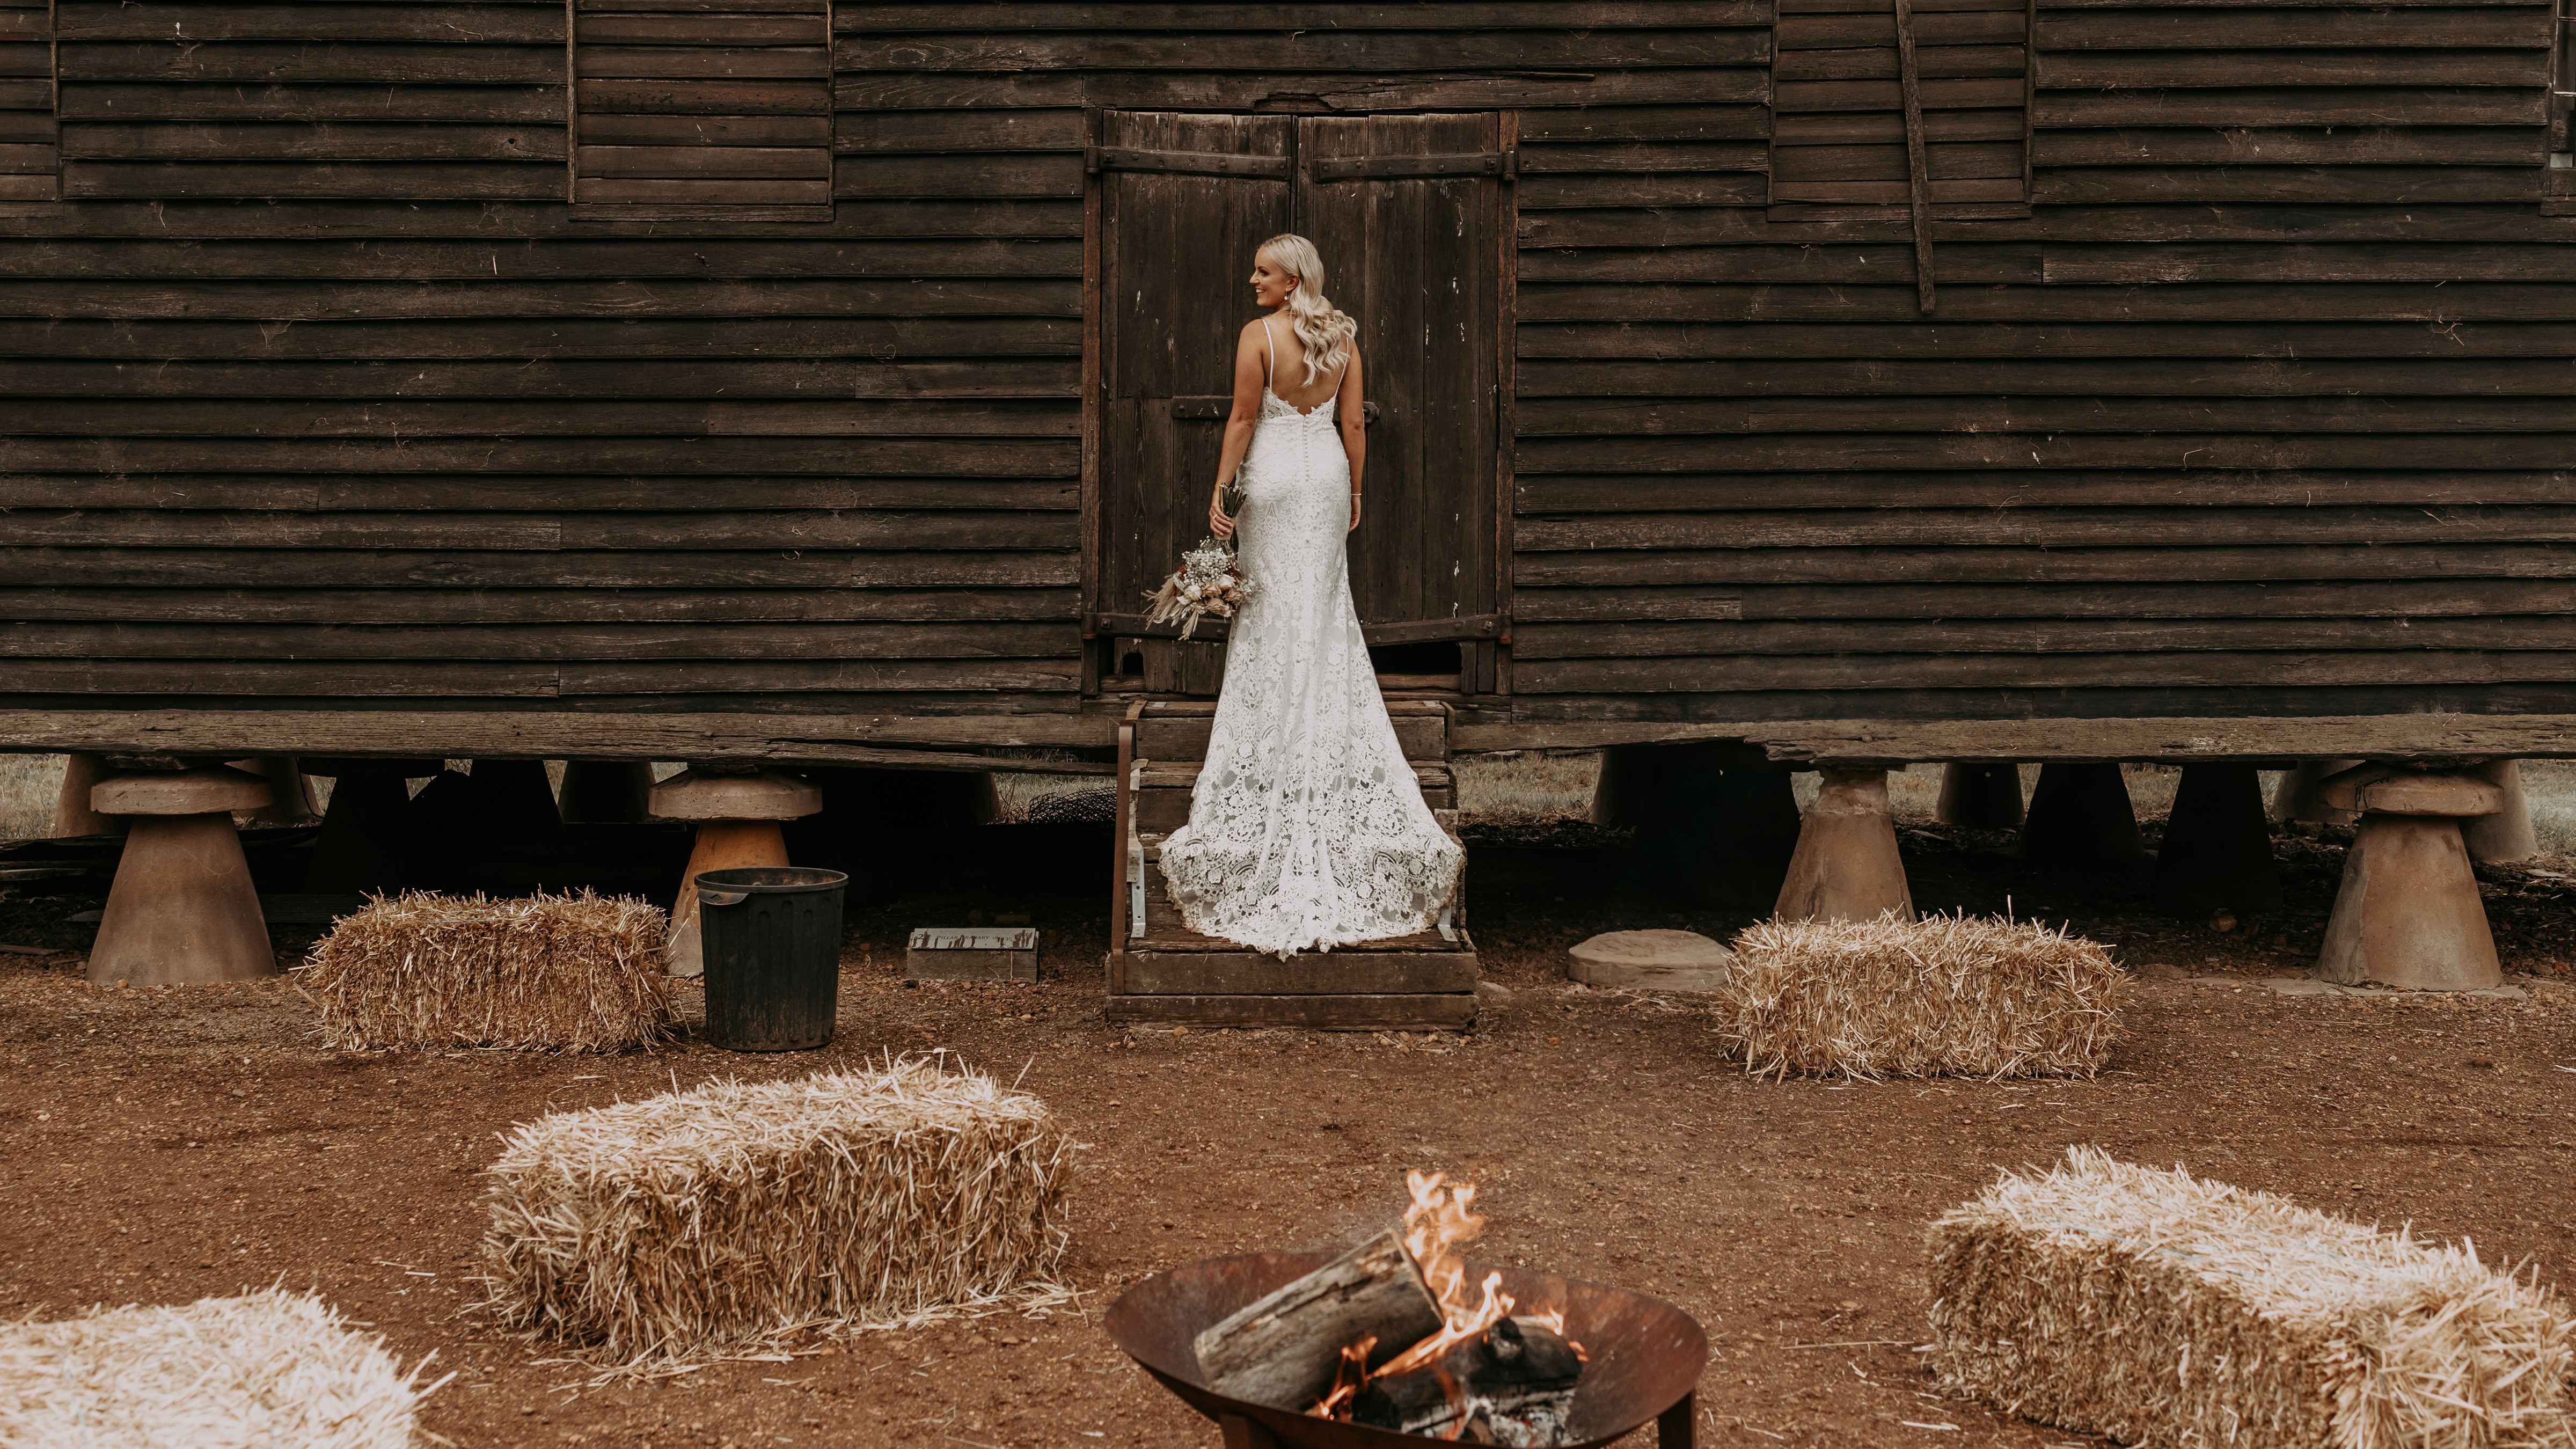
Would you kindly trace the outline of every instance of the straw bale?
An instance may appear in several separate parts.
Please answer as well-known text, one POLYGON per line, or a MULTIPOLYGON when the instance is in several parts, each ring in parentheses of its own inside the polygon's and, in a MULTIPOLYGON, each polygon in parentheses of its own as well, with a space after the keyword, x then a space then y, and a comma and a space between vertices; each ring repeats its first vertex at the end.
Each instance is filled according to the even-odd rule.
POLYGON ((601 896, 584 891, 499 900, 416 892, 376 899, 336 923, 297 972, 299 983, 319 1007, 325 1036, 336 1045, 359 1048, 464 1046, 599 1052, 648 1045, 670 1034, 676 1013, 661 959, 667 924, 663 911, 639 899, 601 896))
POLYGON ((608 1107, 555 1114, 517 1127, 487 1174, 488 1229, 482 1252, 492 1294, 483 1306, 508 1328, 565 1342, 613 1363, 642 1364, 707 1355, 813 1328, 880 1328, 1049 1290, 1068 1240, 1065 1186, 1071 1140, 1039 1099, 920 1056, 754 1085, 728 1081, 608 1107))
POLYGON ((1711 997, 1721 1033, 1756 1075, 1816 1074, 1866 1078, 1955 1075, 1985 1078, 2094 1075, 2122 1031, 2115 1007, 2122 974, 2101 945, 2060 929, 1999 918, 1936 914, 1909 921, 1889 912, 1874 920, 1767 921, 1739 934, 1731 973, 1711 997))
POLYGON ((2576 1326, 2550 1291, 2481 1265, 2472 1245, 2434 1246, 2304 1208, 2279 1197, 2119 1162, 2081 1145, 2054 1171, 2003 1175, 1985 1194, 1948 1212, 1931 1228, 1932 1367, 1948 1390, 2032 1419, 2145 1445, 2317 1446, 2321 1449, 2570 1449, 2571 1348, 2576 1326))
POLYGON ((67 1449, 257 1449, 404 1449, 412 1440, 417 1403, 440 1385, 418 1383, 426 1359, 405 1374, 377 1335, 352 1332, 336 1312, 313 1296, 272 1289, 242 1296, 202 1299, 188 1306, 130 1306, 58 1321, 24 1321, 0 1327, 0 1444, 67 1449))

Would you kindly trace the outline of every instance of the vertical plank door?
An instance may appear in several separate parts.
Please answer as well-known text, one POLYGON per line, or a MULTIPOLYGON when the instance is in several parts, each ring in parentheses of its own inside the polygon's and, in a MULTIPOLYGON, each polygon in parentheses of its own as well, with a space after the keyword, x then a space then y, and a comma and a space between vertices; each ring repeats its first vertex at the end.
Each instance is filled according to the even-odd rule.
MULTIPOLYGON (((1504 221, 1501 117, 1491 113, 1305 117, 1106 111, 1092 163, 1100 174, 1101 423, 1093 621, 1113 642, 1110 674, 1139 632, 1143 597, 1206 530, 1204 514, 1230 408, 1232 344, 1240 327, 1257 316, 1247 285, 1253 249, 1270 234, 1294 230, 1314 240, 1325 262, 1324 293, 1357 320, 1369 409, 1363 523, 1350 541, 1353 598, 1374 645, 1462 640, 1488 650, 1497 633, 1500 595, 1498 344, 1504 221)), ((1216 651, 1145 639, 1142 688, 1154 694, 1213 695, 1220 683, 1216 651)))

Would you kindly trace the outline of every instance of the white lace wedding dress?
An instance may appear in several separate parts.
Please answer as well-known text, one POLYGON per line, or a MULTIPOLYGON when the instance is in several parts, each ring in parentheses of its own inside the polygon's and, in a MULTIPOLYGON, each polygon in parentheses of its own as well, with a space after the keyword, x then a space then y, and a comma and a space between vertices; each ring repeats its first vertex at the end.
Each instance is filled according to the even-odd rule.
POLYGON ((1437 924, 1457 885, 1464 854, 1431 813, 1391 726, 1352 600, 1347 560, 1351 475, 1332 411, 1338 395, 1302 412, 1274 392, 1266 338, 1262 413, 1238 475, 1245 491, 1234 543, 1254 592, 1232 624, 1208 754, 1195 786, 1188 821, 1165 840, 1160 863, 1171 899, 1189 929, 1277 955, 1424 932, 1437 924))

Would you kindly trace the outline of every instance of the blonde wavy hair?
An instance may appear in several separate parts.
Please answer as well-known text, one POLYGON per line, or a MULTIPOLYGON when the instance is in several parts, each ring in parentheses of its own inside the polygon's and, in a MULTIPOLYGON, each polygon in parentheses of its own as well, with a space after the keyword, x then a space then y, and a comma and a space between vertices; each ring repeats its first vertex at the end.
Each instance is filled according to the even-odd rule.
POLYGON ((1283 308, 1304 348, 1307 383, 1332 372, 1347 358, 1356 322, 1327 299, 1322 291, 1323 265, 1315 245, 1301 234, 1283 233, 1267 239, 1256 250, 1256 260, 1266 259, 1297 279, 1283 308))

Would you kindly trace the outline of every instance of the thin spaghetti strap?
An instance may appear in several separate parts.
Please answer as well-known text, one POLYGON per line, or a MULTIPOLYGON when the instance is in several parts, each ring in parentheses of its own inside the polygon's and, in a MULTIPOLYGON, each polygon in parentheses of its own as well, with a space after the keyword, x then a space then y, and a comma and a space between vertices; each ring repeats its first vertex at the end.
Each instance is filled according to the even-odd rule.
POLYGON ((1272 352, 1270 318, 1266 315, 1262 321, 1265 343, 1265 388, 1271 388, 1273 381, 1272 352))

